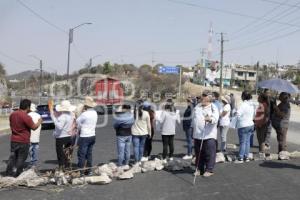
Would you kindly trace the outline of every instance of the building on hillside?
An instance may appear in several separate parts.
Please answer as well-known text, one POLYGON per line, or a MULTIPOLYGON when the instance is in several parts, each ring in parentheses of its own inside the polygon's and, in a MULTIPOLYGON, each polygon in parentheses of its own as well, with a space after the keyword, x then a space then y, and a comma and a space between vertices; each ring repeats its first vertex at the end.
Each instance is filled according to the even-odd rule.
POLYGON ((256 83, 257 77, 257 71, 253 69, 241 68, 235 68, 232 72, 232 79, 233 85, 242 86, 248 85, 254 87, 256 83))

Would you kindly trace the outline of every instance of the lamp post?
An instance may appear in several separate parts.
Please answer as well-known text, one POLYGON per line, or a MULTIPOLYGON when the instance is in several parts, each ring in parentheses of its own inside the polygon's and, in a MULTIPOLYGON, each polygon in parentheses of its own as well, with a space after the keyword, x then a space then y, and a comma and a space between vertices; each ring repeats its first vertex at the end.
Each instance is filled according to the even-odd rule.
POLYGON ((90 25, 93 23, 84 23, 80 24, 77 26, 73 28, 71 28, 69 29, 69 33, 68 48, 68 54, 67 69, 67 83, 69 80, 69 75, 70 59, 70 46, 73 41, 73 35, 74 29, 78 28, 84 25, 90 25))
POLYGON ((43 76, 42 78, 43 68, 43 63, 42 59, 39 58, 33 55, 28 55, 31 57, 37 60, 39 60, 39 67, 40 73, 39 88, 39 104, 41 104, 42 88, 42 80, 43 76))

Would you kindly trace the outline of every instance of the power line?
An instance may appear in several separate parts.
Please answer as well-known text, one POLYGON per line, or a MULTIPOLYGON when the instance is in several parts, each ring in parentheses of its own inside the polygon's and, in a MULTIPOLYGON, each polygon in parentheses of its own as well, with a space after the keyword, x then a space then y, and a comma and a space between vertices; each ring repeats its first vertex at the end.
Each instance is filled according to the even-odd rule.
POLYGON ((197 7, 199 8, 213 11, 227 14, 232 15, 248 18, 257 19, 263 21, 279 24, 284 25, 300 28, 300 26, 295 24, 291 24, 275 20, 271 19, 263 18, 258 17, 245 14, 232 11, 220 9, 218 8, 214 8, 205 6, 197 5, 199 4, 189 3, 185 2, 176 0, 166 0, 173 3, 175 3, 180 4, 193 7, 197 7))
POLYGON ((229 49, 223 52, 228 52, 244 49, 252 47, 261 45, 267 43, 271 42, 272 41, 287 37, 296 33, 300 32, 300 29, 298 29, 294 30, 294 31, 283 34, 280 35, 275 37, 260 41, 249 45, 243 46, 238 47, 229 49))
MULTIPOLYGON (((264 32, 253 39, 245 43, 251 43, 262 40, 262 39, 267 37, 268 39, 271 36, 276 35, 285 31, 287 31, 287 29, 295 29, 291 27, 285 28, 280 28, 279 30, 277 26, 275 29, 271 29, 267 31, 264 32)), ((299 20, 298 16, 297 18, 293 19, 293 21, 298 20, 299 20)))
MULTIPOLYGON (((249 23, 235 31, 232 31, 235 33, 231 34, 231 38, 232 37, 246 29, 247 29, 257 22, 261 21, 259 19, 255 19, 255 20, 249 23)), ((263 18, 267 16, 275 11, 281 7, 284 3, 289 1, 290 0, 286 0, 286 1, 276 6, 270 10, 265 13, 264 15, 260 16, 260 18, 263 18)))
MULTIPOLYGON (((231 41, 236 40, 250 34, 255 31, 256 33, 261 31, 267 28, 268 27, 273 25, 272 23, 268 22, 263 22, 259 24, 258 24, 251 29, 249 29, 254 31, 248 31, 248 32, 244 34, 240 34, 240 35, 236 37, 231 39, 231 41)), ((290 11, 295 8, 289 8, 287 9, 273 17, 273 18, 278 19, 282 19, 292 14, 297 11, 299 10, 297 9, 290 11)), ((290 20, 286 23, 289 23, 295 20, 290 20)), ((299 5, 300 3, 299 1, 296 5, 299 5)))
POLYGON ((291 4, 286 3, 282 4, 282 2, 271 0, 260 0, 258 1, 266 2, 274 4, 281 4, 285 6, 291 7, 295 7, 300 8, 300 6, 296 6, 291 4))
POLYGON ((34 66, 34 64, 28 63, 15 58, 0 51, 0 53, 2 56, 7 58, 17 63, 24 65, 29 65, 34 66))
POLYGON ((67 34, 67 32, 61 28, 51 22, 45 18, 38 14, 38 13, 28 6, 23 2, 20 0, 16 0, 17 2, 33 14, 41 20, 45 22, 46 23, 59 31, 65 33, 63 34, 67 34))

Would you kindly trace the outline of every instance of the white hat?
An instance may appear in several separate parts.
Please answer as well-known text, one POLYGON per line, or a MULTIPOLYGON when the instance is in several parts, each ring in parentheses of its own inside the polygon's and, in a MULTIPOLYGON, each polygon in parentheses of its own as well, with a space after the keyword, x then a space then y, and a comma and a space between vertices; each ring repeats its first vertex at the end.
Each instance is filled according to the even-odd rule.
POLYGON ((86 96, 88 97, 85 97, 84 105, 92 108, 97 106, 97 104, 92 97, 86 96))
POLYGON ((231 96, 226 95, 224 96, 223 97, 222 95, 221 100, 227 103, 228 104, 231 102, 230 97, 231 96))
POLYGON ((70 101, 66 100, 63 100, 60 104, 56 106, 56 111, 61 112, 72 112, 76 110, 76 106, 72 105, 71 105, 70 101))
POLYGON ((30 110, 32 112, 36 112, 37 108, 36 110, 36 105, 33 103, 31 103, 30 110))

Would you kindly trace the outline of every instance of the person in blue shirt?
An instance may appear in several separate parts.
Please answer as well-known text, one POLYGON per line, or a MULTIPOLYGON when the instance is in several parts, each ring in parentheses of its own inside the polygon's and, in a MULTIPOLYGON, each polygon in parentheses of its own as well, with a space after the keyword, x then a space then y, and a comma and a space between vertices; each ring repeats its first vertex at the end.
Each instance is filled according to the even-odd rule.
POLYGON ((118 160, 118 166, 123 168, 125 170, 129 169, 130 153, 131 146, 132 140, 132 133, 131 129, 134 123, 134 117, 131 111, 131 107, 132 106, 124 104, 126 105, 119 106, 121 107, 117 110, 113 120, 113 126, 116 131, 117 140, 118 160))

